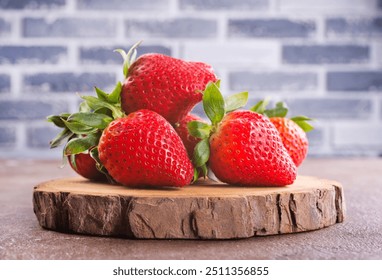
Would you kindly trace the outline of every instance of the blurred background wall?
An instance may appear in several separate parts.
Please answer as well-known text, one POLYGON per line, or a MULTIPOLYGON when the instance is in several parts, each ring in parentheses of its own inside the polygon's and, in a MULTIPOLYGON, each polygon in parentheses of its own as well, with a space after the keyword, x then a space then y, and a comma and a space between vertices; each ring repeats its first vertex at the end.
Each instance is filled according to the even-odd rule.
POLYGON ((222 81, 222 87, 225 94, 249 89, 252 104, 260 98, 268 97, 275 101, 285 100, 291 109, 291 115, 304 114, 315 118, 316 131, 310 133, 310 156, 378 156, 382 154, 382 0, 161 0, 0 0, 0 158, 56 158, 60 156, 60 149, 53 152, 48 147, 48 142, 57 132, 45 119, 46 115, 76 111, 79 100, 75 92, 92 95, 92 87, 96 85, 109 91, 117 81, 122 79, 121 57, 112 50, 118 48, 128 49, 136 41, 144 39, 138 53, 158 52, 189 60, 200 60, 212 64, 222 81))

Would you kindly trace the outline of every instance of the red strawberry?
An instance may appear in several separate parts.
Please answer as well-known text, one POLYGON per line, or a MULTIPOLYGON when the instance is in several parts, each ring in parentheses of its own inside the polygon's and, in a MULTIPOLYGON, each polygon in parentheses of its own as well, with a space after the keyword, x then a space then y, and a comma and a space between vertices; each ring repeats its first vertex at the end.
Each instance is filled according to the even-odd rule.
POLYGON ((120 99, 121 83, 118 83, 112 94, 108 94, 97 88, 96 87, 97 97, 91 96, 83 96, 84 102, 81 104, 79 112, 71 114, 67 113, 49 116, 47 119, 62 130, 50 143, 51 148, 55 148, 67 140, 64 149, 63 155, 68 158, 69 163, 73 170, 82 176, 91 180, 100 181, 104 181, 107 179, 111 179, 104 167, 99 163, 97 146, 102 132, 114 118, 120 118, 124 115, 120 108, 120 99))
POLYGON ((265 109, 269 101, 263 100, 250 109, 253 111, 263 114, 269 118, 278 131, 282 140, 284 146, 288 152, 296 166, 300 166, 303 161, 306 157, 308 150, 308 139, 306 133, 312 130, 314 128, 307 121, 311 120, 310 118, 303 116, 297 116, 290 119, 286 117, 288 109, 285 103, 281 102, 276 103, 275 108, 271 109, 265 109))
POLYGON ((121 99, 122 108, 127 114, 142 109, 148 109, 157 112, 172 124, 174 124, 184 119, 194 106, 202 100, 202 92, 209 81, 215 82, 217 78, 210 65, 200 62, 189 62, 160 54, 152 53, 140 56, 135 62, 131 64, 131 54, 137 46, 133 46, 132 50, 126 55, 123 51, 118 50, 125 57, 124 73, 126 78, 123 84, 121 99))
POLYGON ((279 133, 269 119, 257 113, 250 111, 234 111, 247 103, 248 93, 244 92, 230 96, 224 100, 219 88, 219 83, 209 83, 203 95, 203 106, 206 114, 211 121, 211 126, 197 121, 191 122, 188 126, 191 134, 202 139, 195 147, 194 159, 194 165, 205 170, 207 161, 210 168, 218 179, 229 184, 256 186, 280 186, 292 184, 296 177, 296 167, 282 143, 279 133))
POLYGON ((74 155, 68 156, 70 166, 76 173, 87 179, 95 181, 106 181, 107 178, 105 174, 101 173, 97 168, 96 166, 96 162, 90 155, 90 154, 81 153, 74 155))
POLYGON ((303 129, 299 126, 291 119, 278 117, 269 118, 280 134, 283 144, 287 150, 293 161, 297 167, 301 165, 307 154, 308 150, 308 141, 307 136, 303 129))
POLYGON ((183 120, 178 123, 180 124, 176 126, 175 129, 178 134, 182 140, 184 144, 188 154, 189 158, 192 159, 193 155, 194 149, 197 144, 201 139, 193 136, 189 133, 187 125, 192 121, 196 121, 203 122, 203 121, 200 117, 193 114, 188 114, 183 120))
POLYGON ((276 129, 267 118, 259 114, 249 111, 235 111, 226 115, 210 138, 210 151, 209 166, 219 180, 232 184, 249 185, 278 186, 292 184, 296 177, 296 167, 284 147, 276 129))
POLYGON ((120 118, 113 121, 110 124, 103 132, 98 145, 99 159, 114 180, 124 185, 133 187, 140 186, 176 186, 178 187, 188 185, 192 180, 194 173, 192 164, 187 155, 184 145, 172 126, 160 115, 150 110, 143 109, 130 114, 126 117, 120 118))

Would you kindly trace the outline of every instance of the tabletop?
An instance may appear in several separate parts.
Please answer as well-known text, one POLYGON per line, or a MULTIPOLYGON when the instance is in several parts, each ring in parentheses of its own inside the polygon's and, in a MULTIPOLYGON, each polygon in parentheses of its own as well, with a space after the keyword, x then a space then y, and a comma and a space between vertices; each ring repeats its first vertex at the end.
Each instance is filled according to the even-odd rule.
POLYGON ((143 260, 148 259, 158 260, 163 259, 260 259, 264 260, 273 259, 382 259, 382 158, 308 158, 299 169, 299 174, 334 180, 343 184, 347 213, 344 223, 309 232, 231 240, 138 240, 59 233, 41 228, 33 212, 32 201, 33 187, 41 182, 57 178, 77 176, 69 167, 60 167, 60 161, 46 160, 0 160, 0 259, 48 260, 53 259, 82 259, 86 260, 127 259, 143 260))

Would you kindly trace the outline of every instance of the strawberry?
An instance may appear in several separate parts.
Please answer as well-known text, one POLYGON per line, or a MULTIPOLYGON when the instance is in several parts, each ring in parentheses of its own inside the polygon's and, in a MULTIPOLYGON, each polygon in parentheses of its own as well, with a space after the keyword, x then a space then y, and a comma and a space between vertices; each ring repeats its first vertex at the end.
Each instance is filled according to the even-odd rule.
POLYGON ((303 161, 306 157, 308 150, 308 141, 307 136, 303 129, 294 122, 293 120, 285 118, 278 117, 269 118, 280 134, 280 136, 284 145, 291 157, 296 166, 300 166, 303 161))
POLYGON ((195 147, 200 140, 201 139, 193 136, 189 133, 187 125, 192 121, 196 121, 203 122, 203 120, 198 116, 190 113, 181 121, 179 123, 175 128, 176 131, 182 140, 184 144, 190 159, 192 159, 194 150, 195 147))
POLYGON ((132 47, 127 54, 122 50, 117 50, 124 58, 124 72, 125 80, 123 83, 121 98, 122 109, 128 114, 141 109, 148 109, 157 112, 173 125, 185 118, 195 105, 202 100, 202 92, 209 81, 216 81, 217 79, 211 66, 201 62, 190 62, 160 54, 154 53, 147 54, 140 56, 134 63, 135 49, 139 43, 132 47))
POLYGON ((75 172, 83 177, 93 181, 106 181, 107 178, 106 175, 101 172, 97 169, 96 162, 90 155, 91 154, 83 153, 78 153, 80 154, 72 155, 68 156, 70 166, 75 172))
POLYGON ((57 147, 66 141, 63 153, 64 158, 69 160, 69 164, 75 172, 88 179, 98 181, 104 181, 108 179, 112 181, 106 170, 100 163, 98 157, 98 151, 97 146, 102 132, 114 118, 120 118, 124 115, 120 108, 120 94, 122 86, 119 82, 112 93, 108 94, 97 88, 96 87, 97 97, 89 96, 83 96, 84 102, 81 103, 79 111, 73 114, 65 113, 58 115, 48 116, 47 120, 63 130, 50 142, 51 149, 57 147))
POLYGON ((255 186, 281 186, 292 184, 296 177, 296 167, 284 146, 278 132, 268 118, 257 113, 248 110, 234 111, 247 103, 248 92, 241 93, 228 97, 225 101, 220 92, 218 83, 209 83, 204 93, 203 100, 204 109, 212 124, 208 125, 195 121, 190 123, 189 128, 191 134, 202 139, 195 148, 194 163, 196 167, 203 167, 207 163, 218 179, 229 184, 255 186))
POLYGON ((236 111, 226 115, 210 138, 210 154, 209 165, 211 169, 218 178, 223 181, 231 184, 250 185, 285 185, 293 183, 296 176, 296 168, 283 146, 277 131, 272 125, 268 119, 261 115, 250 111, 236 111))
POLYGON ((180 138, 171 125, 161 115, 149 110, 143 109, 132 113, 125 117, 114 120, 103 132, 98 145, 99 159, 113 179, 122 184, 130 187, 153 186, 173 186, 180 187, 189 184, 192 180, 194 173, 193 166, 187 155, 187 152, 180 138))
POLYGON ((285 118, 288 112, 288 108, 286 107, 285 103, 281 102, 276 103, 276 107, 273 109, 265 109, 268 102, 263 100, 254 106, 251 110, 268 116, 273 125, 275 126, 279 133, 282 140, 284 146, 288 152, 297 167, 303 162, 307 155, 308 149, 309 144, 308 143, 307 132, 311 131, 313 128, 307 121, 311 120, 310 118, 303 116, 298 116, 291 118, 285 118))

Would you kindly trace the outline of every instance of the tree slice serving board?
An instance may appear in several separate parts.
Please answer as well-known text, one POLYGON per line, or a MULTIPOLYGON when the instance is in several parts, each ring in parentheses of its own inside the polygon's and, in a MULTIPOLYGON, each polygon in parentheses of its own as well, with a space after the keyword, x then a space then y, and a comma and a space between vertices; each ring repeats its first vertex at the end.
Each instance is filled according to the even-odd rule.
POLYGON ((299 176, 293 185, 282 187, 244 187, 232 186, 207 180, 202 180, 193 185, 181 188, 127 188, 123 186, 95 183, 79 178, 70 178, 54 180, 42 183, 35 187, 33 195, 34 211, 40 224, 44 228, 62 232, 131 238, 154 239, 228 239, 309 231, 323 228, 343 221, 345 213, 345 205, 342 185, 338 182, 306 176, 299 176))

